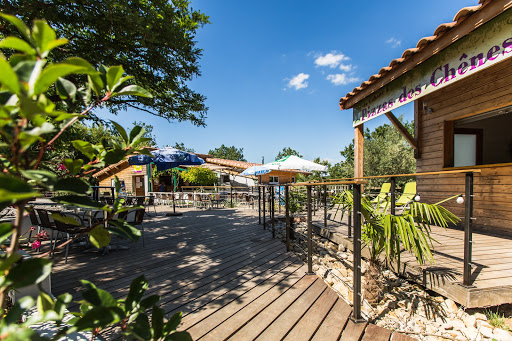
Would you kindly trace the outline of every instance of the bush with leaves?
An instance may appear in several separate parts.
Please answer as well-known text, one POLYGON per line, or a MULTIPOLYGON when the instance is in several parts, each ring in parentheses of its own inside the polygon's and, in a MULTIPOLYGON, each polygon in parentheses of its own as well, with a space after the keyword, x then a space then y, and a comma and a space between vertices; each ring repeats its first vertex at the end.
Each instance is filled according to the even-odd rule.
MULTIPOLYGON (((383 287, 379 284, 379 268, 383 255, 390 264, 400 266, 400 255, 403 250, 411 252, 419 264, 427 262, 434 263, 432 252, 434 239, 430 236, 431 224, 446 228, 450 224, 458 223, 459 218, 438 203, 434 204, 429 204, 413 201, 408 208, 403 210, 402 214, 394 215, 388 211, 390 204, 389 199, 383 202, 378 202, 375 206, 368 198, 364 197, 361 199, 362 229, 362 240, 369 253, 369 266, 365 289, 366 299, 371 303, 376 303, 383 287)), ((333 197, 333 204, 343 213, 353 209, 353 193, 349 191, 344 191, 333 197)))
POLYGON ((215 173, 211 169, 203 167, 192 167, 187 170, 180 173, 181 178, 185 181, 189 182, 191 184, 199 186, 210 186, 215 185, 217 181, 217 177, 215 173))
MULTIPOLYGON (((0 41, 0 49, 8 49, 10 56, 8 61, 0 51, 0 209, 13 206, 17 213, 14 223, 0 223, 0 243, 8 243, 0 257, 0 302, 4 313, 0 315, 0 336, 6 340, 45 340, 29 327, 33 324, 54 321, 58 330, 53 339, 57 339, 75 331, 92 331, 94 337, 105 327, 119 324, 124 336, 134 339, 152 339, 157 340, 190 339, 189 334, 174 332, 180 320, 179 313, 164 323, 164 312, 157 306, 158 296, 142 297, 148 283, 141 276, 133 282, 127 300, 114 300, 111 295, 86 281, 82 282, 85 288, 80 313, 66 325, 62 323, 66 309, 72 298, 68 293, 55 298, 42 291, 37 298, 37 312, 20 324, 21 316, 36 303, 31 297, 22 297, 7 310, 8 291, 41 283, 51 272, 52 262, 42 257, 23 259, 19 249, 21 230, 28 201, 43 196, 42 190, 63 193, 52 199, 58 203, 105 211, 105 219, 82 231, 89 234, 91 243, 98 248, 109 245, 111 233, 137 240, 141 231, 122 220, 113 220, 114 214, 134 208, 122 206, 124 199, 117 197, 112 208, 90 199, 91 187, 84 177, 86 173, 115 163, 134 153, 148 153, 140 147, 148 140, 142 127, 135 127, 128 133, 118 123, 112 122, 121 140, 103 139, 97 144, 81 140, 72 140, 72 146, 84 155, 84 159, 62 159, 67 174, 58 174, 44 157, 65 131, 96 108, 102 107, 112 98, 127 96, 134 99, 138 96, 151 97, 147 91, 132 82, 132 77, 125 76, 122 66, 99 66, 98 70, 82 58, 70 57, 59 63, 49 62, 48 57, 52 50, 69 42, 65 39, 59 39, 46 21, 36 20, 31 30, 17 17, 0 14, 3 20, 15 26, 19 32, 19 37, 10 36, 0 41), (57 92, 62 102, 58 106, 49 99, 48 92, 57 92), (87 86, 77 88, 71 80, 83 77, 87 86), (152 309, 152 318, 145 314, 148 309, 152 309)), ((65 217, 55 214, 54 219, 66 221, 65 217)))

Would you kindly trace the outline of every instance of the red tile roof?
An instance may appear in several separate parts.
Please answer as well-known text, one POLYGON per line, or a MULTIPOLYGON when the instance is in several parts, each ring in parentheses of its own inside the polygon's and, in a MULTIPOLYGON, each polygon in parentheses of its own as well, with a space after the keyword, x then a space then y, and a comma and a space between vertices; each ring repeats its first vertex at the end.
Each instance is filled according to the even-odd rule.
MULTIPOLYGON (((346 101, 357 94, 364 89, 370 86, 383 76, 393 70, 413 56, 424 49, 428 45, 437 40, 447 32, 452 29, 458 26, 469 17, 491 3, 503 2, 503 8, 511 7, 511 2, 508 0, 479 0, 479 5, 462 8, 455 16, 452 22, 439 25, 434 32, 433 36, 421 38, 418 42, 415 48, 410 48, 404 51, 401 58, 393 59, 389 65, 380 69, 379 73, 371 76, 368 81, 364 81, 360 86, 356 87, 344 97, 340 99, 340 106, 341 110, 348 109, 353 105, 345 106, 346 101)), ((423 61, 427 59, 426 57, 423 61)))

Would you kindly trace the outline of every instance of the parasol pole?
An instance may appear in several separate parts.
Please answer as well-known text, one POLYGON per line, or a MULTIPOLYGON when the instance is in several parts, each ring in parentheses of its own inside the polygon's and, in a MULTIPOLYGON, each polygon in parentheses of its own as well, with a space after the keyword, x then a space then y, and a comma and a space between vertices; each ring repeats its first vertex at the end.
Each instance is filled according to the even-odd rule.
POLYGON ((174 192, 175 188, 175 182, 173 169, 171 166, 172 187, 171 192, 172 190, 172 197, 173 211, 174 215, 176 213, 175 208, 175 196, 174 192))

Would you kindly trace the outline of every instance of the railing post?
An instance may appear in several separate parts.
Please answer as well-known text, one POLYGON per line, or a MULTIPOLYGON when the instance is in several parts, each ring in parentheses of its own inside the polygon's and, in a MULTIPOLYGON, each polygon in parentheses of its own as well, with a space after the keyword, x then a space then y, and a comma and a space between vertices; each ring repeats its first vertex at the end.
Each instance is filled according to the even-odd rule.
POLYGON ((323 201, 324 207, 324 227, 327 227, 327 185, 324 185, 324 203, 323 201))
POLYGON ((278 212, 281 213, 281 204, 280 206, 281 200, 281 187, 279 184, 278 189, 278 212))
POLYGON ((266 201, 265 186, 262 186, 262 192, 263 212, 263 226, 265 230, 266 228, 266 221, 265 223, 266 217, 266 210, 265 203, 266 201))
POLYGON ((473 172, 467 172, 465 179, 465 210, 464 233, 464 258, 463 281, 463 285, 468 286, 472 285, 471 275, 472 271, 471 269, 472 257, 472 230, 473 208, 473 172))
POLYGON ((272 234, 272 238, 275 238, 275 185, 271 187, 271 218, 272 234))
POLYGON ((258 215, 259 221, 258 219, 260 226, 261 224, 261 188, 262 187, 258 186, 258 215))
POLYGON ((390 190, 391 196, 390 194, 391 206, 391 214, 394 215, 395 215, 396 209, 396 179, 395 177, 391 177, 390 180, 391 186, 390 190))
POLYGON ((316 187, 312 188, 315 190, 315 200, 313 202, 313 215, 316 216, 317 203, 316 196, 316 187))
MULTIPOLYGON (((348 213, 348 238, 351 238, 352 236, 352 210, 349 210, 348 213)), ((353 186, 349 185, 348 186, 348 190, 353 190, 353 186)))
POLYGON ((308 274, 313 274, 312 265, 312 203, 311 186, 306 186, 307 192, 307 250, 307 258, 308 270, 308 274))
POLYGON ((353 184, 353 211, 354 223, 353 221, 354 230, 353 247, 354 245, 353 258, 353 317, 354 321, 361 321, 361 304, 362 300, 361 293, 361 193, 361 184, 353 184))
POLYGON ((234 186, 230 185, 230 189, 231 203, 231 208, 233 208, 233 187, 234 186))
POLYGON ((285 184, 285 211, 286 231, 286 249, 288 253, 290 250, 290 230, 289 203, 289 186, 285 184))

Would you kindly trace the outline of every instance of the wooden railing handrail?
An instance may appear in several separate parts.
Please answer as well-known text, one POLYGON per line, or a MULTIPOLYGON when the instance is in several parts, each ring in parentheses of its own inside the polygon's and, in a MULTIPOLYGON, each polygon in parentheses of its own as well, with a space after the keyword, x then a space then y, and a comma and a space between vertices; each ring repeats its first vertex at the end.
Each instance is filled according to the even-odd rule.
POLYGON ((433 175, 451 174, 470 173, 482 173, 481 169, 463 169, 459 170, 440 171, 430 172, 423 172, 417 173, 401 174, 381 175, 371 176, 359 177, 349 178, 329 179, 332 180, 339 180, 362 179, 371 179, 380 178, 403 177, 409 177, 414 176, 433 175))
POLYGON ((367 181, 363 180, 356 180, 352 181, 336 181, 316 182, 311 182, 291 183, 287 185, 294 186, 308 186, 329 185, 344 185, 363 184, 367 184, 367 181))
POLYGON ((254 186, 249 186, 245 187, 241 186, 227 186, 221 185, 223 186, 181 186, 181 188, 217 188, 222 188, 245 189, 253 187, 256 187, 254 186))

